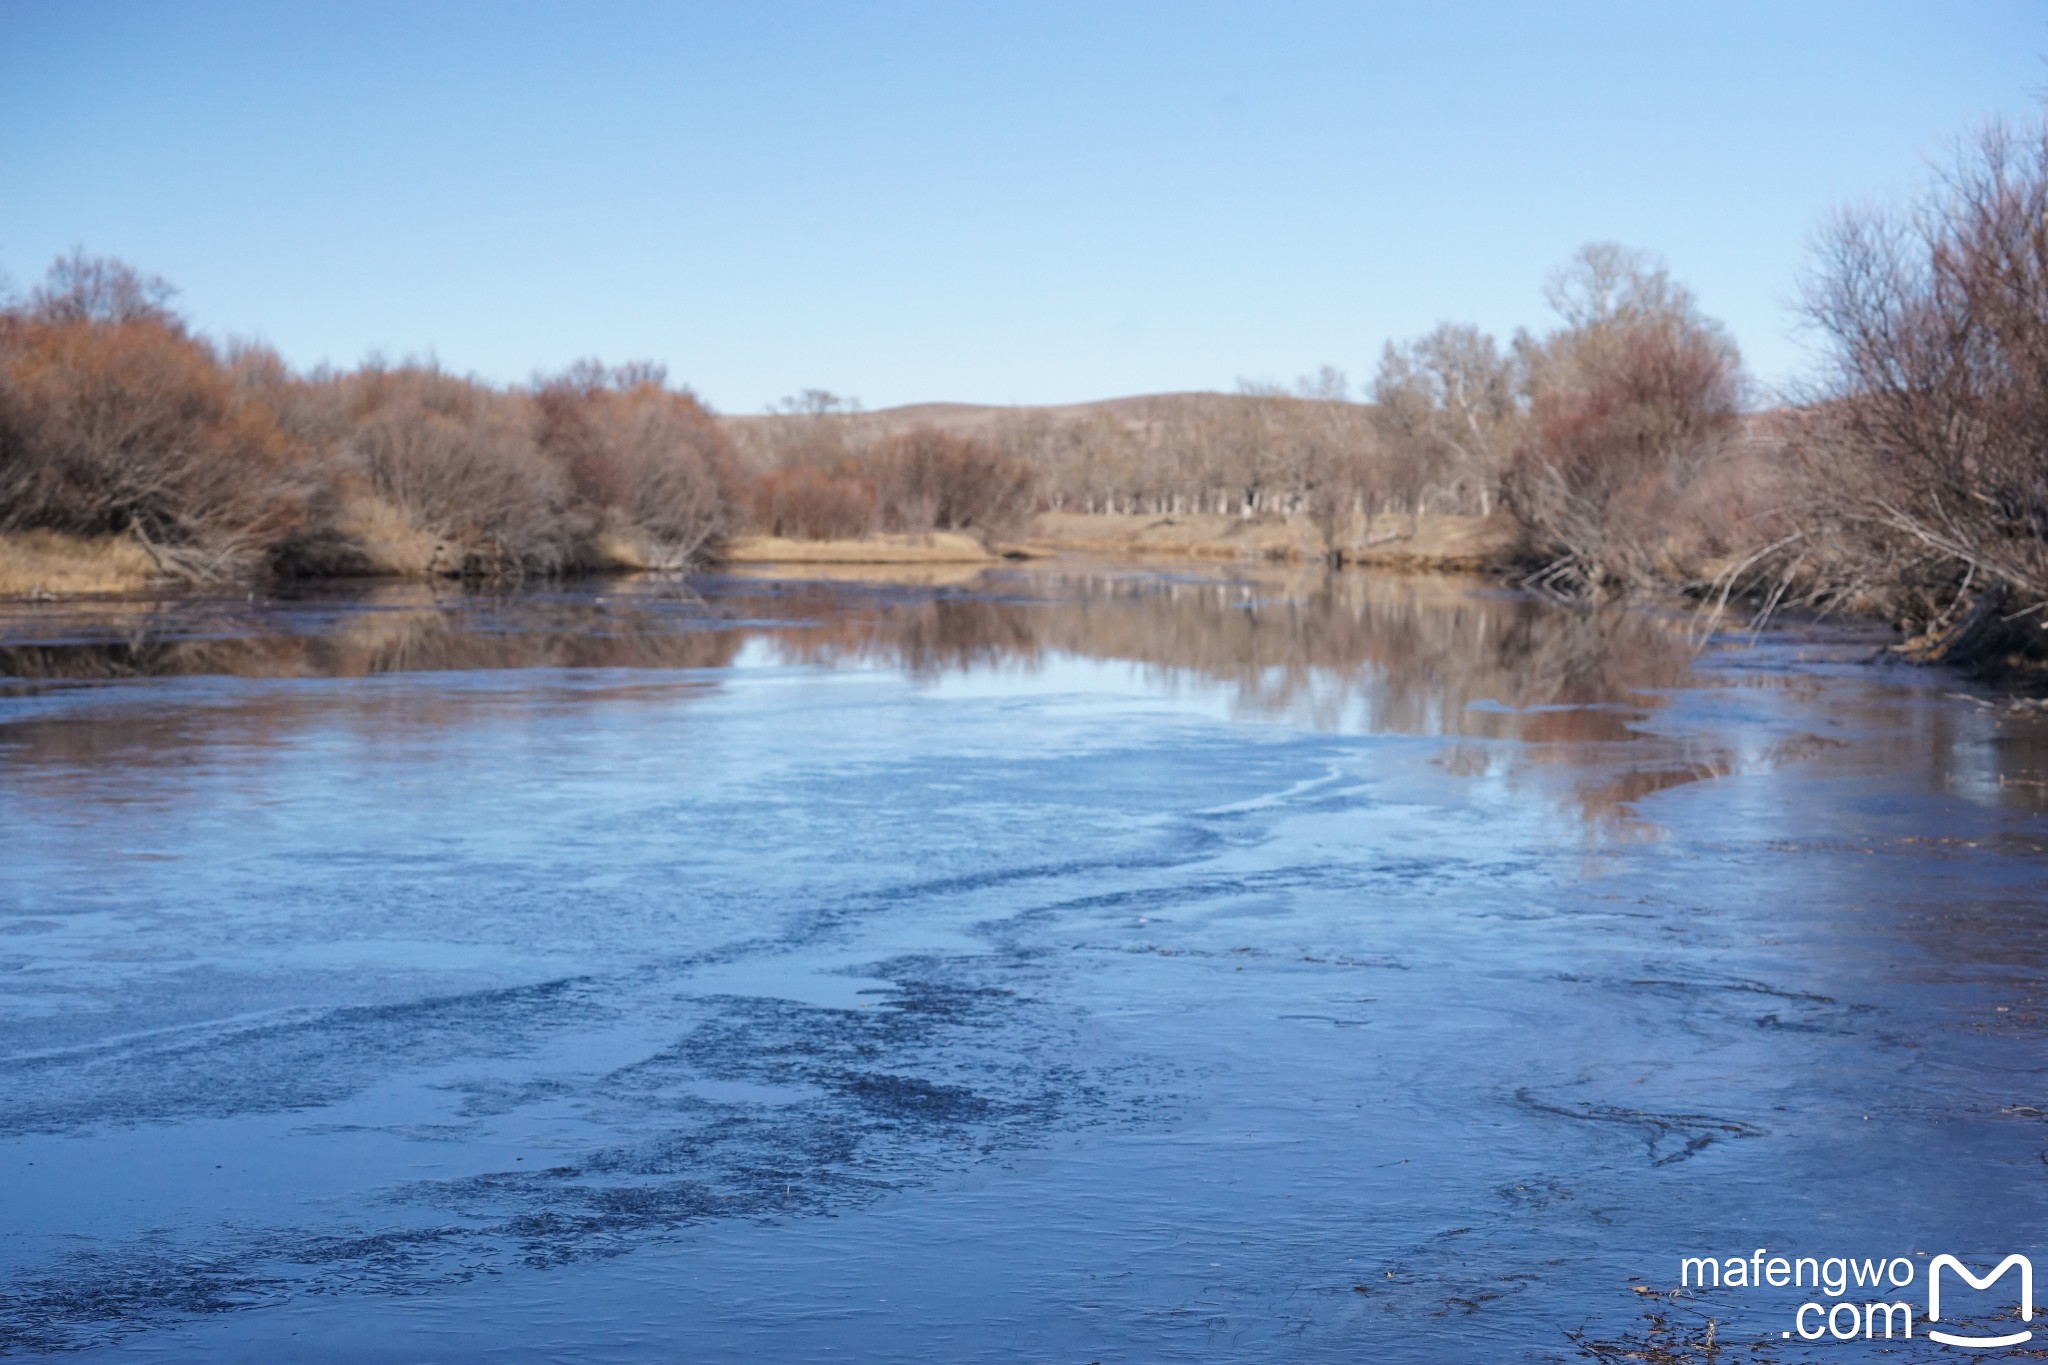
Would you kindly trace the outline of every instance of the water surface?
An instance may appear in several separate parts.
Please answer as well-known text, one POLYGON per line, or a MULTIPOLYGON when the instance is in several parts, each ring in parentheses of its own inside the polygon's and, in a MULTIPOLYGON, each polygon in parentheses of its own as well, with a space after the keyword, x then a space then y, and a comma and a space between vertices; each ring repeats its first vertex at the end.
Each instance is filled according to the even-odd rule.
POLYGON ((0 1343, 15 1353, 144 1360, 1567 1360, 1715 1338, 1764 1360, 1820 1350, 1780 1336, 1807 1291, 1761 1290, 1665 1301, 1683 1255, 1996 1255, 2041 1251, 2048 1138, 2042 983, 2048 736, 2037 714, 1930 672, 1867 665, 1874 641, 1849 630, 1707 637, 1683 615, 1560 607, 1454 581, 1033 566, 907 582, 719 577, 475 595, 410 587, 274 600, 6 607, 0 619, 0 1343))

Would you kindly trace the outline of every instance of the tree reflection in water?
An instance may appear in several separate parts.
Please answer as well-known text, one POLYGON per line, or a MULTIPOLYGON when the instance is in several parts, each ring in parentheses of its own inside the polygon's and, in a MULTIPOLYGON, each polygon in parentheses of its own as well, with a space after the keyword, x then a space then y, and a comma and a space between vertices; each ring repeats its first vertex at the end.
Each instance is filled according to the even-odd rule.
MULTIPOLYGON (((224 602, 188 599, 15 607, 0 615, 0 675, 16 689, 143 677, 344 678, 448 670, 688 671, 675 685, 711 689, 750 645, 784 666, 898 669, 923 682, 983 669, 1032 673, 1061 658, 1130 663, 1159 692, 1222 691, 1235 715, 1309 728, 1452 739, 1438 760, 1448 773, 1472 778, 1562 767, 1588 829, 1633 837, 1656 832, 1634 814, 1642 799, 1677 785, 1798 760, 1835 741, 1815 734, 1778 735, 1746 751, 1655 733, 1666 692, 1699 684, 1703 641, 1698 621, 1674 610, 1557 604, 1462 579, 1194 565, 1159 571, 1057 564, 984 569, 813 569, 792 580, 761 573, 626 580, 486 592, 413 584, 328 589, 274 599, 224 602)), ((250 738, 334 714, 335 696, 279 688, 217 715, 161 711, 114 728, 22 715, 0 728, 14 763, 105 761, 111 745, 138 762, 230 727, 250 738)), ((2007 745, 2016 762, 1984 774, 1982 748, 1954 729, 1966 718, 1935 711, 1921 721, 1949 734, 1917 736, 1909 757, 1973 763, 2010 804, 2036 805, 2048 790, 2023 739, 2007 745)), ((417 701, 405 724, 503 700, 457 689, 417 701)), ((1720 675, 1719 682, 1798 690, 1798 672, 1768 667, 1720 675)))

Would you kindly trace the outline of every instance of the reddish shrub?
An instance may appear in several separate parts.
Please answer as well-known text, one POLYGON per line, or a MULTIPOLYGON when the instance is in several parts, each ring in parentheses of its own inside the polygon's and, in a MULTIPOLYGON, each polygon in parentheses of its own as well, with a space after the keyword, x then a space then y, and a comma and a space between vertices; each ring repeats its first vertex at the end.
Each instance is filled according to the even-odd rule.
POLYGON ((863 462, 877 486, 882 516, 892 529, 908 531, 973 529, 996 532, 1012 527, 1032 510, 1035 488, 1033 472, 1025 462, 1001 455, 984 443, 924 426, 882 442, 868 452, 863 462))
POLYGON ((248 556, 290 527, 301 512, 294 477, 295 454, 267 405, 241 396, 211 350, 166 316, 138 313, 110 321, 81 306, 0 318, 0 525, 13 529, 43 528, 85 534, 128 532, 154 548, 168 567, 200 573, 248 556))
POLYGON ((833 470, 801 466, 768 472, 756 480, 751 493, 750 520, 756 528, 769 535, 818 540, 857 538, 873 530, 877 520, 877 490, 873 480, 849 468, 833 470))
POLYGON ((539 385, 534 396, 539 447, 563 467, 580 508, 602 528, 644 534, 687 556, 730 531, 739 497, 738 463, 730 442, 707 409, 689 391, 669 389, 659 367, 644 364, 608 369, 588 360, 539 385))
POLYGON ((1528 345, 1530 426, 1508 469, 1504 494, 1523 531, 1534 582, 1561 592, 1593 595, 1656 578, 1672 515, 1685 489, 1721 455, 1741 425, 1739 357, 1719 327, 1698 315, 1690 295, 1643 258, 1607 246, 1583 252, 1572 277, 1578 295, 1559 303, 1574 324, 1540 345, 1528 345))
POLYGON ((567 495, 562 474, 535 446, 527 407, 519 395, 502 393, 422 365, 392 369, 366 368, 344 380, 349 416, 337 469, 362 469, 377 493, 399 507, 413 523, 449 543, 456 563, 465 559, 482 568, 551 570, 571 562, 573 546, 565 516, 567 495))

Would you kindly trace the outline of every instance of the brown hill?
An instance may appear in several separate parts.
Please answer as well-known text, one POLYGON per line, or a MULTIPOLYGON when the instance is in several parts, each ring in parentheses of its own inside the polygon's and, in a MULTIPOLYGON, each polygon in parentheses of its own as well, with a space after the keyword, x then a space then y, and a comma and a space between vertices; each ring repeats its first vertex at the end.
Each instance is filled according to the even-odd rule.
MULTIPOLYGON (((1106 420, 1132 428, 1170 421, 1221 417, 1269 400, 1253 395, 1199 391, 1124 396, 1069 404, 1011 405, 928 402, 837 415, 866 436, 882 437, 919 427, 932 427, 962 435, 987 436, 1006 426, 1037 421, 1058 424, 1106 420)), ((738 434, 755 427, 788 420, 783 414, 730 414, 720 419, 738 434)), ((1324 400, 1293 400, 1320 405, 1324 400)), ((1359 408, 1367 405, 1341 404, 1344 408, 1359 408)))

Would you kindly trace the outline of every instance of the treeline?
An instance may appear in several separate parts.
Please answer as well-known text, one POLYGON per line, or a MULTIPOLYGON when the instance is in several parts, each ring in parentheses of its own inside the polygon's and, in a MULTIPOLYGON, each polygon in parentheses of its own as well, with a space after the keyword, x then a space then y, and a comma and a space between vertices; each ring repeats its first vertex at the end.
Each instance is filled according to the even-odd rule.
POLYGON ((1507 568, 1523 583, 1564 596, 1600 597, 1669 584, 1718 599, 1883 613, 1915 633, 1930 658, 2043 653, 2048 601, 2048 123, 2021 133, 1996 126, 1965 146, 1916 205, 1841 215, 1823 232, 1801 305, 1828 355, 1813 390, 1760 413, 1732 340, 1655 258, 1608 244, 1586 247, 1548 283, 1557 324, 1502 341, 1456 323, 1387 347, 1361 393, 1332 369, 1298 383, 1061 410, 1009 410, 970 426, 911 425, 813 391, 765 417, 720 420, 655 367, 582 364, 522 386, 496 387, 415 363, 296 374, 267 349, 209 343, 171 310, 169 287, 124 265, 74 254, 0 312, 0 528, 132 537, 166 574, 534 573, 695 563, 743 531, 814 539, 942 529, 1013 535, 1037 510, 1309 518, 1335 559, 1394 514, 1492 517, 1513 531, 1507 568))
POLYGON ((295 373, 263 346, 219 346, 194 333, 170 306, 171 286, 119 262, 76 253, 57 262, 29 296, 0 310, 0 529, 133 538, 165 576, 204 581, 262 572, 286 576, 441 574, 500 578, 612 568, 678 567, 702 561, 728 537, 748 529, 855 535, 873 530, 992 529, 1009 525, 1033 506, 1030 472, 982 446, 934 432, 910 432, 838 464, 760 466, 743 456, 708 409, 655 365, 581 363, 523 386, 497 387, 422 364, 368 363, 350 372, 295 373))
MULTIPOLYGON (((1824 349, 1823 371, 1812 387, 1760 412, 1732 340, 1655 258, 1608 244, 1587 247, 1548 283, 1558 325, 1500 342, 1472 326, 1452 324, 1387 348, 1360 398, 1330 369, 1289 389, 1246 384, 1237 395, 1185 395, 1076 413, 1018 411, 986 424, 986 442, 1036 475, 1041 506, 1096 512, 1310 516, 1335 555, 1386 512, 1507 517, 1516 547, 1503 567, 1527 585, 1578 598, 1673 586, 1723 602, 1749 600, 1765 615, 1789 605, 1881 615, 1905 627, 1922 657, 1974 660, 2048 656, 2048 121, 2020 130, 1995 125, 1962 145, 1922 199, 1901 209, 1842 213, 1822 231, 1799 307, 1824 349)), ((746 437, 767 451, 872 438, 886 420, 815 395, 746 437)))
MULTIPOLYGON (((1766 614, 1786 604, 1883 616, 1905 628, 1913 655, 1981 665, 2048 660, 2048 118, 2020 130, 1995 123, 1961 145, 1914 204, 1841 212, 1823 230, 1801 293, 1800 314, 1823 344, 1823 371, 1796 401, 1757 417, 1744 417, 1735 349, 1678 288, 1623 256, 1589 252, 1554 292, 1568 325, 1539 347, 1517 340, 1523 392, 1499 487, 1521 530, 1524 567, 1533 581, 1584 593, 1678 578, 1707 567, 1712 578, 1690 584, 1722 601, 1744 593, 1766 614)), ((1436 393, 1419 405, 1429 422, 1458 427, 1457 405, 1436 393)))
MULTIPOLYGON (((1567 595, 1604 595, 1662 577, 1701 573, 1742 546, 1743 486, 1754 485, 1755 446, 1737 348, 1655 258, 1601 243, 1585 249, 1549 283, 1561 324, 1545 334, 1520 333, 1504 345, 1473 326, 1447 324, 1418 339, 1388 346, 1362 395, 1331 367, 1288 387, 1245 382, 1237 394, 1181 394, 1063 414, 1055 410, 1011 410, 979 423, 976 436, 1034 479, 1040 505, 1047 509, 1170 516, 1194 513, 1310 517, 1333 559, 1385 514, 1511 515, 1521 535, 1521 572, 1528 582, 1567 595)), ((851 467, 861 451, 887 439, 893 415, 864 413, 829 394, 813 393, 737 428, 742 443, 764 463, 794 468, 851 467)))

